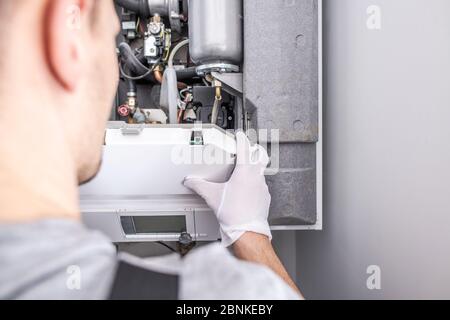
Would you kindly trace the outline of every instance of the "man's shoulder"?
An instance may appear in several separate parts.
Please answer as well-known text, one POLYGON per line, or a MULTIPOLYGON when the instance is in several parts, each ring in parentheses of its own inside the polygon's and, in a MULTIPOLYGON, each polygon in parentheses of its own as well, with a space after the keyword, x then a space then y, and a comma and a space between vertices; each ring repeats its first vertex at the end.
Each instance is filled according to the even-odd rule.
POLYGON ((117 261, 115 249, 108 239, 100 233, 91 231, 85 228, 80 222, 67 220, 43 220, 30 223, 0 225, 0 261, 2 261, 2 272, 0 276, 0 297, 10 299, 26 299, 31 298, 44 299, 48 298, 63 299, 71 299, 86 298, 101 299, 107 297, 110 284, 114 275, 117 261))

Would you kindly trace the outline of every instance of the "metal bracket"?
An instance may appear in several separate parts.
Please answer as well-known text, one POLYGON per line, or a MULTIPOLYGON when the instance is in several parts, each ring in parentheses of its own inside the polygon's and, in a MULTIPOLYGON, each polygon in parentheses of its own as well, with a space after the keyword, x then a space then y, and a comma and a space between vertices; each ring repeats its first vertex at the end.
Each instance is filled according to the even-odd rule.
POLYGON ((241 98, 243 97, 243 74, 241 73, 223 73, 213 72, 211 75, 216 79, 221 82, 224 90, 232 95, 237 96, 241 98))

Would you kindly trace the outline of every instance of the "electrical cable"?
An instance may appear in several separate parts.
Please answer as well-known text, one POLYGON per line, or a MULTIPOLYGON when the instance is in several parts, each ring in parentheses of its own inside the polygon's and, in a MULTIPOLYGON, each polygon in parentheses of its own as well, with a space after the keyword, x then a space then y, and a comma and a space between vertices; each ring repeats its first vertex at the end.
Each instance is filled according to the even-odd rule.
POLYGON ((185 92, 188 92, 192 89, 188 87, 189 88, 182 89, 180 92, 180 96, 182 99, 186 99, 186 97, 184 95, 185 92))
MULTIPOLYGON (((134 80, 140 80, 140 76, 135 77, 139 79, 134 79, 133 75, 143 75, 148 73, 149 69, 144 63, 147 60, 142 57, 140 52, 138 52, 138 57, 134 54, 133 50, 127 42, 121 42, 118 47, 119 51, 120 61, 123 64, 122 67, 126 72, 122 72, 126 78, 134 80)), ((149 74, 144 79, 151 82, 155 82, 153 75, 149 74)))
POLYGON ((155 243, 157 243, 158 244, 165 247, 171 251, 175 253, 178 253, 175 249, 163 242, 159 241, 155 243))
POLYGON ((136 30, 134 31, 139 32, 140 22, 140 17, 137 18, 136 30))
POLYGON ((145 78, 151 74, 155 69, 159 61, 157 61, 145 74, 138 76, 134 77, 129 75, 125 72, 123 68, 122 63, 119 63, 119 66, 121 74, 126 79, 135 81, 136 80, 140 80, 145 78))

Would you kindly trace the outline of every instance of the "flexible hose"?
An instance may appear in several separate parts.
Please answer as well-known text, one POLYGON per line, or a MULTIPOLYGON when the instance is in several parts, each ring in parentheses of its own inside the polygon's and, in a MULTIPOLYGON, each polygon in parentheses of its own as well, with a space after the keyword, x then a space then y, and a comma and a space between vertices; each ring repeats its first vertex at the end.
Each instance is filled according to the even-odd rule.
POLYGON ((182 47, 189 44, 189 38, 178 43, 173 49, 170 55, 168 62, 168 66, 171 68, 173 68, 173 61, 176 54, 182 47))
POLYGON ((140 51, 135 55, 138 60, 143 64, 147 61, 147 59, 144 54, 144 51, 142 50, 140 51))
POLYGON ((176 71, 178 80, 186 80, 198 77, 198 75, 196 71, 196 67, 187 67, 189 68, 181 69, 176 71))
POLYGON ((128 92, 131 92, 136 93, 137 91, 137 89, 135 81, 130 79, 127 79, 127 84, 128 92))
MULTIPOLYGON (((189 44, 189 39, 187 39, 180 42, 173 48, 168 60, 168 68, 173 69, 173 61, 175 56, 180 49, 184 46, 189 44)), ((179 89, 183 89, 187 87, 187 85, 183 83, 179 82, 178 83, 178 87, 179 89)))
POLYGON ((143 77, 138 77, 149 81, 154 82, 155 80, 152 74, 152 70, 148 68, 142 63, 139 60, 134 54, 128 43, 122 42, 119 46, 119 50, 122 61, 133 74, 142 75, 146 75, 143 77))

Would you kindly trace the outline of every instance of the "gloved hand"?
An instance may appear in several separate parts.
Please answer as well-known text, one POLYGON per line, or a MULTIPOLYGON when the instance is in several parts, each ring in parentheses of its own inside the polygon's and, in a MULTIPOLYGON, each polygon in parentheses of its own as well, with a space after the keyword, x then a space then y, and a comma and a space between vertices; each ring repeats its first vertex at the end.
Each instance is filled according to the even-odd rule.
POLYGON ((235 242, 246 232, 253 232, 265 235, 272 239, 270 228, 268 222, 268 217, 271 198, 265 178, 264 172, 269 162, 269 158, 265 149, 259 145, 251 146, 247 136, 240 131, 237 135, 237 163, 233 174, 228 182, 224 183, 214 183, 193 177, 185 178, 184 185, 200 195, 214 211, 220 224, 222 239, 222 244, 227 247, 231 245, 235 242))

